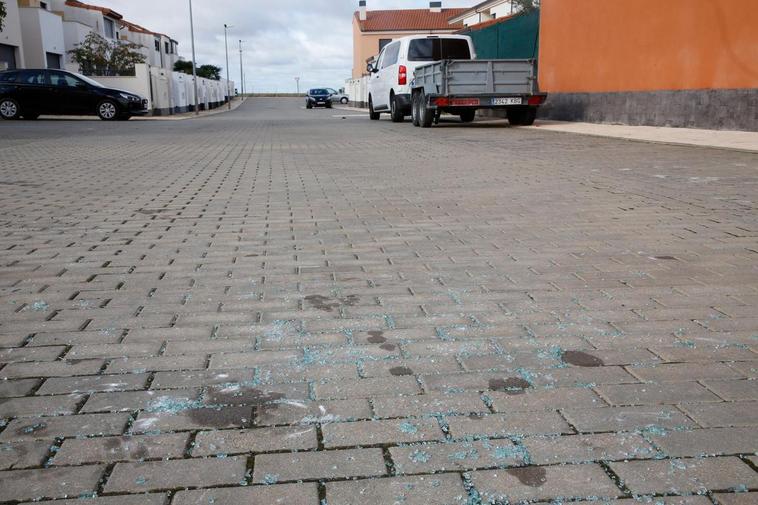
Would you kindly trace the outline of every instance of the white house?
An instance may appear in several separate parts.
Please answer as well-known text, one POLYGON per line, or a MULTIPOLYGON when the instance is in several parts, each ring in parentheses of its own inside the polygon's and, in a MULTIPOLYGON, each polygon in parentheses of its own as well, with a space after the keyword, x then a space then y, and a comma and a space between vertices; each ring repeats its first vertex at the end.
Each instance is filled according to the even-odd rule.
POLYGON ((25 66, 23 48, 23 43, 19 8, 16 1, 10 1, 5 3, 7 15, 4 21, 4 26, 0 33, 0 70, 11 69, 25 66))
POLYGON ((23 45, 24 65, 30 68, 63 68, 66 48, 64 38, 64 32, 60 16, 51 11, 49 2, 44 2, 37 0, 19 1, 18 8, 23 45))
POLYGON ((77 44, 81 44, 90 33, 94 32, 110 40, 115 41, 120 39, 119 32, 119 25, 122 19, 122 15, 108 8, 96 6, 73 0, 51 0, 49 3, 52 10, 60 16, 63 27, 66 55, 66 66, 72 70, 79 69, 74 63, 68 51, 74 50, 77 44))
POLYGON ((141 46, 141 51, 146 58, 146 63, 154 67, 160 67, 166 70, 173 70, 174 63, 179 60, 178 51, 178 42, 164 34, 154 32, 136 24, 123 20, 120 22, 120 35, 121 39, 141 46))
POLYGON ((505 17, 517 12, 520 8, 511 0, 488 0, 480 3, 458 15, 449 19, 450 25, 461 23, 466 27, 475 25, 484 22, 505 17))

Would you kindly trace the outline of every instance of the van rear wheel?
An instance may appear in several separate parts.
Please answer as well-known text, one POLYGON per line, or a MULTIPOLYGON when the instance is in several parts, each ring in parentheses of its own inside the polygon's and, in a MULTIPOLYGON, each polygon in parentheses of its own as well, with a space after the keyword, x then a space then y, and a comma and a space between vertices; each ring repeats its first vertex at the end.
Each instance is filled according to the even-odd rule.
POLYGON ((393 94, 390 98, 391 110, 391 118, 392 122, 399 123, 404 121, 405 115, 400 107, 398 106, 397 99, 393 94))

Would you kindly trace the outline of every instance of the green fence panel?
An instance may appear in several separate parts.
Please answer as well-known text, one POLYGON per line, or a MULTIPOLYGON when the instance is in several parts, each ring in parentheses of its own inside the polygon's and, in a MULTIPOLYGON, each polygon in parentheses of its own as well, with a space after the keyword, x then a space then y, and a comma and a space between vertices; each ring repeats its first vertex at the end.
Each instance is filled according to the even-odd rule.
POLYGON ((472 37, 478 58, 483 59, 513 59, 538 58, 539 11, 533 11, 478 30, 468 30, 465 34, 472 37))

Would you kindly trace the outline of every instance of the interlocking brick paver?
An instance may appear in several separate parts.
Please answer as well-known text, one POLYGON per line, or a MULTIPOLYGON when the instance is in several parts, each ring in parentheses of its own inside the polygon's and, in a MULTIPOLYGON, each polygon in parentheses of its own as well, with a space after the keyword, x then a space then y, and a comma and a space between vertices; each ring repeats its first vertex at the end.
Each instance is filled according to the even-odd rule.
MULTIPOLYGON (((166 494, 141 494, 139 495, 127 495, 106 497, 86 498, 87 505, 165 505, 169 502, 166 494)), ((49 501, 34 502, 34 505, 82 505, 82 498, 75 498, 77 499, 49 501)), ((22 505, 32 505, 32 503, 26 503, 22 505)))
POLYGON ((217 485, 238 485, 246 480, 246 457, 231 457, 223 459, 216 458, 127 463, 117 463, 104 488, 107 493, 142 493, 154 490, 169 489, 180 487, 196 487, 205 488, 217 485))
POLYGON ((619 496, 621 492, 600 466, 592 464, 582 465, 550 466, 529 466, 498 470, 480 471, 471 472, 472 481, 483 500, 513 502, 528 500, 548 500, 556 498, 585 497, 610 498, 619 496))
POLYGON ((37 500, 45 498, 64 498, 94 492, 106 467, 94 465, 90 466, 9 471, 0 473, 0 492, 4 501, 19 500, 37 500))
POLYGON ((185 491, 178 492, 172 501, 172 505, 238 505, 242 504, 259 505, 317 505, 319 501, 317 488, 315 483, 305 483, 303 484, 291 484, 271 485, 237 488, 219 488, 203 490, 185 491))
POLYGON ((758 473, 736 457, 717 457, 715 458, 658 460, 654 461, 636 461, 613 463, 608 464, 633 493, 642 494, 661 492, 680 494, 712 490, 747 489, 758 487, 758 473))
POLYGON ((266 454, 256 456, 253 477, 254 483, 265 483, 272 484, 282 481, 291 481, 313 479, 362 477, 386 475, 386 469, 381 449, 350 449, 341 450, 310 452, 301 452, 281 454, 266 454))
POLYGON ((223 454, 241 454, 289 450, 293 451, 314 449, 318 447, 316 428, 312 426, 259 428, 247 430, 228 430, 201 432, 197 434, 192 449, 192 456, 203 456, 223 454))
POLYGON ((86 439, 67 439, 55 453, 51 465, 77 465, 86 463, 101 462, 135 461, 140 460, 178 458, 183 456, 189 438, 188 434, 167 434, 152 436, 114 437, 102 437, 86 439))
POLYGON ((401 503, 405 505, 464 505, 468 499, 467 493, 459 476, 455 474, 443 474, 439 475, 411 476, 329 483, 326 485, 327 491, 327 502, 332 505, 381 505, 391 503, 401 503))
POLYGON ((498 122, 463 127, 448 118, 429 130, 334 111, 304 110, 295 99, 250 99, 235 111, 190 121, 91 123, 52 121, 0 122, 0 484, 0 502, 73 503, 81 494, 95 505, 178 505, 262 503, 353 505, 461 505, 491 498, 592 503, 602 496, 623 505, 638 493, 669 505, 748 504, 755 499, 758 354, 757 183, 754 154, 638 143, 500 126, 498 122), (716 491, 708 496, 664 496, 701 489, 716 491))
POLYGON ((51 449, 52 441, 27 441, 25 442, 6 442, 0 443, 0 470, 17 469, 21 469, 30 467, 41 466, 51 449))

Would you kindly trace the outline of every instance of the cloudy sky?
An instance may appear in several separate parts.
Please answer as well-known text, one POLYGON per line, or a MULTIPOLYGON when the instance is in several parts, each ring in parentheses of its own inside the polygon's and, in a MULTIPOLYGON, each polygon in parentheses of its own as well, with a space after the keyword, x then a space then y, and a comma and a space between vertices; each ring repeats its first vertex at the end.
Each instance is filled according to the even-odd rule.
MULTIPOLYGON (((295 92, 295 76, 301 76, 301 89, 314 86, 327 86, 339 89, 351 74, 352 60, 352 14, 357 8, 358 0, 193 0, 197 64, 209 63, 225 67, 223 24, 233 25, 229 32, 230 52, 230 78, 239 83, 239 39, 243 41, 246 90, 295 92)), ((179 41, 180 56, 191 60, 188 0, 84 0, 91 3, 108 7, 122 14, 127 19, 154 31, 164 33, 179 41)), ((428 0, 368 0, 368 9, 420 8, 429 6, 428 0)), ((480 0, 443 0, 443 7, 472 6, 480 0)))

